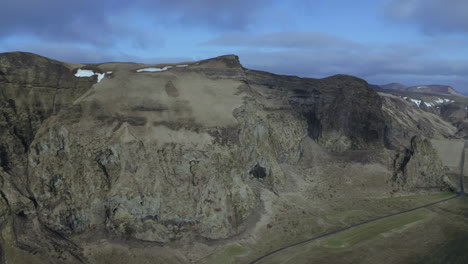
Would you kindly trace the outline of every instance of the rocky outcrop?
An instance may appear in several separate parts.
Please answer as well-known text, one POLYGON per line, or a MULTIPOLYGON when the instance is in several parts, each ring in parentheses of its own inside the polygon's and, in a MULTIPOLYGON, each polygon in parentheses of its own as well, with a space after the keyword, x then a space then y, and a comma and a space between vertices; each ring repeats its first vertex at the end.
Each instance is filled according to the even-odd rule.
POLYGON ((330 150, 339 151, 379 148, 383 147, 384 129, 384 124, 381 106, 381 99, 368 85, 364 80, 352 76, 338 75, 318 80, 286 76, 280 76, 259 72, 249 71, 250 83, 265 86, 271 89, 277 89, 287 95, 289 105, 307 121, 308 135, 330 150))
POLYGON ((387 148, 394 150, 394 155, 392 158, 392 164, 393 176, 392 183, 395 184, 397 189, 402 188, 411 192, 434 190, 456 190, 457 183, 447 176, 447 172, 444 167, 436 151, 428 139, 444 139, 451 138, 456 134, 457 129, 449 123, 445 121, 436 114, 430 113, 414 104, 399 97, 388 94, 381 93, 383 104, 383 110, 386 121, 386 137, 385 139, 387 148))
POLYGON ((394 183, 410 191, 431 190, 429 189, 442 190, 457 190, 458 183, 451 180, 446 176, 443 164, 438 156, 436 151, 431 144, 431 142, 418 136, 414 136, 410 142, 410 147, 406 149, 402 152, 397 154, 393 162, 394 174, 394 183))
POLYGON ((199 236, 211 239, 225 238, 239 232, 242 224, 256 206, 255 189, 248 181, 261 180, 268 188, 281 189, 287 179, 279 167, 280 162, 295 163, 299 156, 298 149, 303 138, 308 135, 332 150, 340 151, 381 147, 383 140, 383 122, 381 118, 379 97, 369 90, 364 81, 349 76, 337 76, 322 80, 302 80, 289 77, 272 77, 265 73, 244 71, 235 57, 223 57, 216 60, 209 60, 176 72, 159 73, 155 78, 153 73, 127 73, 122 77, 114 70, 113 79, 96 85, 70 108, 48 120, 48 124, 39 131, 29 153, 31 190, 38 202, 42 222, 50 228, 66 234, 80 233, 90 229, 106 229, 119 234, 149 241, 166 242, 186 236, 199 236), (195 101, 194 96, 202 97, 211 106, 195 101), (124 98, 113 96, 125 90, 130 97, 124 98), (265 80, 276 80, 276 88, 269 87, 265 80), (136 88, 131 80, 140 82, 144 85, 136 88), (125 85, 121 78, 125 78, 129 83, 125 85))
MULTIPOLYGON (((399 132, 410 138, 412 126, 405 125, 394 104, 373 91, 365 81, 352 76, 338 75, 322 79, 315 79, 276 75, 243 68, 236 56, 231 55, 180 65, 145 65, 129 63, 109 63, 94 65, 72 65, 25 53, 0 54, 0 128, 0 195, 0 225, 4 258, 29 257, 40 263, 91 262, 83 250, 89 236, 108 238, 160 245, 180 241, 213 241, 232 237, 243 232, 258 218, 264 203, 261 193, 267 191, 277 195, 292 190, 297 177, 305 179, 311 184, 318 177, 317 189, 324 190, 331 188, 320 183, 325 171, 335 171, 329 160, 339 159, 339 171, 346 176, 346 164, 379 163, 386 154, 385 145, 404 146, 394 139, 399 132), (78 68, 91 70, 104 76, 99 82, 97 75, 75 77, 78 68), (304 174, 293 178, 290 167, 304 174), (154 71, 136 71, 151 67, 154 71)), ((408 152, 396 158, 393 167, 395 181, 404 188, 445 188, 446 184, 437 162, 425 140, 413 139, 407 147, 408 152)), ((441 128, 432 128, 427 122, 427 136, 444 135, 441 128)))
POLYGON ((410 148, 411 144, 411 139, 416 136, 421 136, 427 138, 443 139, 452 137, 457 131, 455 127, 435 114, 427 112, 424 108, 417 107, 414 103, 406 101, 399 97, 384 93, 380 93, 383 103, 382 107, 384 115, 386 126, 385 132, 386 146, 391 149, 410 148))
POLYGON ((28 53, 6 53, 0 55, 0 166, 0 190, 3 199, 0 199, 1 223, 3 240, 8 242, 1 243, 4 254, 11 253, 12 247, 5 248, 5 245, 15 246, 25 250, 35 252, 61 252, 74 252, 74 250, 56 231, 43 226, 36 214, 39 205, 31 190, 28 174, 29 173, 28 156, 31 151, 30 147, 38 130, 46 119, 59 112, 91 87, 95 81, 87 79, 79 79, 74 76, 72 67, 66 64, 28 53))
POLYGON ((457 129, 457 135, 462 138, 468 139, 468 111, 467 107, 461 104, 450 104, 440 107, 440 115, 446 120, 454 125, 457 129))

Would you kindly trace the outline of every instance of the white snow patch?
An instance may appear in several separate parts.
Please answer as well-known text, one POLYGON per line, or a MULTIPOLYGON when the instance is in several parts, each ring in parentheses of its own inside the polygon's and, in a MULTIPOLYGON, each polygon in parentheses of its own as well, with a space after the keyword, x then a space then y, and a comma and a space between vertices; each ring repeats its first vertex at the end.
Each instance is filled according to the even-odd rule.
POLYGON ((108 71, 108 72, 105 73, 107 74, 112 74, 113 72, 112 71, 108 71))
POLYGON ((188 67, 190 65, 178 65, 175 67, 188 67))
POLYGON ((77 77, 90 77, 96 74, 91 70, 86 70, 78 69, 75 75, 77 77))
POLYGON ((434 106, 430 103, 424 102, 424 103, 427 107, 431 107, 434 106))
POLYGON ((173 67, 174 66, 166 66, 162 68, 146 68, 137 70, 137 72, 158 72, 167 70, 173 67))
POLYGON ((78 69, 76 74, 74 75, 77 77, 93 77, 91 76, 97 75, 97 80, 98 84, 105 76, 105 73, 95 73, 91 70, 86 70, 78 69))
POLYGON ((450 99, 442 99, 446 102, 450 102, 450 99))
POLYGON ((418 107, 419 107, 422 101, 421 100, 411 99, 410 97, 410 100, 414 103, 418 105, 418 107))
POLYGON ((97 81, 98 83, 105 77, 106 73, 97 73, 96 75, 98 76, 98 80, 97 81))
POLYGON ((403 97, 404 100, 407 100, 409 98, 407 97, 403 97))
POLYGON ((439 104, 444 102, 444 100, 440 98, 439 97, 436 101, 435 99, 435 103, 439 103, 439 104))

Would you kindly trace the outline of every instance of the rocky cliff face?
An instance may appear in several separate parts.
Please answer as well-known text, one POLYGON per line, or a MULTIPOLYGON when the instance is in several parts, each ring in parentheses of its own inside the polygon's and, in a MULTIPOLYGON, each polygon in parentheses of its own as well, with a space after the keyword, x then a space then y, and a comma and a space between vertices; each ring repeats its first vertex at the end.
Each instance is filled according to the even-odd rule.
POLYGON ((456 180, 447 177, 446 172, 440 158, 428 139, 439 139, 450 138, 457 133, 457 128, 442 119, 437 115, 429 112, 399 97, 382 93, 384 118, 385 117, 387 126, 386 131, 386 146, 395 151, 392 168, 393 172, 393 183, 404 189, 415 191, 423 189, 448 189, 456 190, 458 186, 456 180))
POLYGON ((440 159, 437 155, 436 151, 431 144, 429 140, 414 136, 411 140, 410 146, 405 149, 403 153, 399 152, 394 160, 394 182, 406 189, 413 191, 420 189, 428 189, 443 190, 450 186, 454 191, 458 183, 449 179, 445 174, 444 167, 440 159))
POLYGON ((440 110, 440 115, 446 120, 447 120, 453 124, 457 128, 457 132, 456 134, 460 137, 467 139, 468 137, 468 110, 466 106, 460 104, 454 105, 456 104, 451 104, 447 105, 444 105, 440 110))
POLYGON ((386 127, 385 137, 387 148, 396 149, 403 146, 409 148, 411 144, 411 139, 416 136, 421 136, 427 138, 432 138, 441 139, 450 137, 457 133, 457 128, 450 123, 442 119, 436 114, 428 112, 426 108, 419 107, 415 104, 399 97, 384 93, 380 93, 383 101, 383 111, 387 126, 386 127))
POLYGON ((380 162, 386 158, 371 159, 372 153, 387 153, 393 181, 403 188, 448 188, 437 160, 426 141, 413 138, 410 134, 428 130, 427 136, 444 136, 452 132, 439 127, 431 128, 430 122, 411 131, 392 103, 374 92, 364 80, 341 74, 320 80, 277 75, 244 69, 235 55, 185 64, 152 66, 127 63, 111 63, 95 65, 78 65, 68 64, 25 53, 0 54, 0 151, 1 179, 0 220, 3 263, 12 259, 25 263, 31 258, 37 263, 94 262, 82 249, 91 240, 102 238, 163 244, 178 241, 211 241, 232 237, 249 228, 256 220, 265 201, 260 194, 265 190, 278 195, 292 190, 291 168, 304 173, 296 177, 310 181, 310 177, 327 177, 319 171, 328 171, 334 154, 341 159, 340 164, 380 162), (76 77, 78 69, 91 71, 96 74, 86 77, 76 77), (362 160, 356 159, 353 153, 367 153, 362 160), (400 132, 406 135, 402 142, 395 139, 400 132), (384 150, 385 144, 394 146, 394 150, 384 150))
POLYGON ((2 234, 2 257, 4 262, 8 260, 6 254, 9 246, 24 249, 30 251, 45 251, 49 248, 54 247, 59 251, 64 251, 71 246, 56 233, 42 224, 37 217, 37 210, 40 206, 31 189, 29 174, 30 170, 28 157, 31 152, 31 145, 37 132, 45 120, 72 104, 73 100, 92 87, 96 80, 89 79, 78 79, 73 74, 73 66, 28 53, 7 53, 0 55, 0 111, 1 115, 0 120, 0 182, 1 186, 0 191, 2 199, 0 203, 2 234))

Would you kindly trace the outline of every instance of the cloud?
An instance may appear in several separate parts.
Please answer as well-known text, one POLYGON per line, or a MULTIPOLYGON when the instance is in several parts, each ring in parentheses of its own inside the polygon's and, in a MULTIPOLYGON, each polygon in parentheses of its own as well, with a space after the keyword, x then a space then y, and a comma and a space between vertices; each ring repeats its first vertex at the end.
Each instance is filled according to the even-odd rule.
POLYGON ((468 77, 466 70, 468 66, 468 60, 454 60, 419 57, 392 56, 391 54, 384 51, 368 51, 351 54, 346 52, 334 51, 324 52, 320 51, 312 52, 293 51, 271 52, 248 52, 241 54, 241 59, 247 67, 272 71, 277 73, 292 74, 314 77, 323 77, 342 73, 355 75, 366 78, 382 74, 395 75, 438 76, 461 76, 468 77))
POLYGON ((466 40, 462 38, 446 38, 441 37, 415 42, 399 42, 383 44, 364 44, 344 38, 334 36, 330 34, 317 32, 278 32, 266 34, 226 34, 203 43, 202 46, 207 45, 214 47, 229 48, 230 52, 238 54, 245 67, 262 70, 279 74, 285 74, 319 78, 337 74, 350 74, 381 84, 390 81, 403 81, 408 84, 429 83, 437 83, 443 81, 458 88, 468 90, 468 76, 468 57, 459 54, 467 51, 466 40), (450 49, 456 49, 456 53, 451 52, 450 49))
POLYGON ((255 11, 262 7, 266 0, 251 1, 247 0, 232 1, 228 0, 200 0, 196 1, 186 0, 144 0, 128 1, 124 0, 102 1, 86 0, 74 1, 52 0, 16 0, 12 1, 5 1, 0 8, 0 38, 5 38, 16 34, 30 35, 44 41, 88 44, 99 47, 111 47, 116 41, 127 40, 132 41, 138 44, 147 43, 157 37, 155 33, 161 27, 169 27, 180 26, 191 28, 199 26, 222 30, 237 30, 244 29, 255 20, 255 11))
POLYGON ((106 22, 106 16, 98 14, 105 8, 99 1, 71 1, 50 0, 46 1, 30 0, 16 0, 3 3, 0 12, 0 23, 3 25, 0 28, 0 36, 5 37, 17 34, 31 34, 38 38, 47 40, 60 41, 67 41, 86 42, 101 46, 109 45, 110 40, 103 37, 111 30, 111 26, 106 22))
POLYGON ((235 1, 229 0, 199 0, 195 1, 191 0, 161 0, 151 1, 145 1, 150 4, 161 17, 171 13, 175 14, 175 21, 186 26, 202 25, 223 30, 241 30, 245 29, 255 21, 257 11, 266 8, 272 1, 262 0, 239 0, 235 1))
POLYGON ((6 46, 3 51, 26 51, 47 57, 53 59, 69 62, 82 63, 93 63, 111 61, 116 61, 116 55, 108 51, 102 51, 92 48, 78 47, 80 46, 75 45, 59 43, 34 43, 32 44, 23 44, 11 46, 6 46))
POLYGON ((468 33, 468 1, 464 0, 390 0, 384 7, 384 12, 387 17, 395 21, 402 23, 408 23, 417 25, 424 33, 429 34, 463 33, 468 33))
POLYGON ((394 81, 403 82, 407 84, 422 84, 438 83, 451 85, 463 91, 468 91, 468 71, 468 59, 461 57, 452 58, 434 55, 440 53, 441 45, 454 46, 462 45, 457 40, 441 39, 416 43, 403 43, 363 45, 349 40, 319 33, 302 34, 311 38, 298 38, 296 43, 293 38, 284 43, 280 36, 295 36, 296 33, 278 33, 265 38, 265 35, 242 35, 236 40, 234 35, 223 36, 208 42, 210 45, 231 46, 230 51, 239 55, 244 67, 281 74, 296 75, 306 77, 320 78, 337 74, 348 74, 360 77, 374 83, 381 84, 394 81), (276 49, 262 49, 262 47, 273 47, 276 49))
POLYGON ((345 39, 319 32, 280 32, 276 33, 273 33, 257 35, 241 33, 227 34, 206 42, 201 45, 250 47, 265 48, 290 48, 313 49, 332 49, 330 48, 360 49, 364 48, 364 45, 345 39))
POLYGON ((108 50, 100 50, 93 48, 80 47, 80 46, 71 44, 55 43, 35 43, 33 44, 24 44, 4 47, 0 49, 0 52, 15 51, 26 51, 44 56, 49 58, 67 62, 82 63, 124 62, 132 62, 152 64, 182 62, 189 61, 193 61, 193 58, 185 56, 175 57, 143 57, 125 53, 108 50))

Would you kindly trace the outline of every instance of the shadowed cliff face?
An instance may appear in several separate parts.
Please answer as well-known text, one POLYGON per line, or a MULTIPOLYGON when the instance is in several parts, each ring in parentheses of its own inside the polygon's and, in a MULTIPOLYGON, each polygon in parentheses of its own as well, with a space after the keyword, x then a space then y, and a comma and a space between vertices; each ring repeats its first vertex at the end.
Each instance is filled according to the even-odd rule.
POLYGON ((381 148, 383 144, 384 123, 381 109, 382 103, 380 98, 368 85, 364 80, 345 75, 337 75, 319 80, 313 79, 274 75, 267 73, 248 71, 249 82, 280 91, 286 95, 288 106, 301 115, 307 122, 309 136, 327 148, 334 151, 357 150, 362 149, 381 148))
MULTIPOLYGON (((129 63, 109 63, 94 65, 67 64, 27 53, 0 53, 0 220, 3 253, 10 258, 22 256, 26 264, 28 256, 39 262, 92 262, 83 252, 83 237, 123 239, 145 243, 168 243, 176 241, 211 241, 232 237, 252 228, 261 216, 265 201, 261 194, 267 191, 279 196, 282 192, 294 192, 297 179, 310 181, 311 176, 320 180, 313 187, 320 191, 329 188, 325 171, 333 171, 333 159, 342 164, 382 163, 388 157, 384 148, 385 132, 392 124, 382 111, 382 99, 363 80, 350 76, 338 75, 322 79, 314 79, 275 75, 243 68, 237 57, 232 55, 196 62, 166 65, 148 65, 129 63), (98 76, 75 77, 78 68, 105 75, 98 83, 98 76), (149 68, 153 71, 137 71, 149 68)), ((420 148, 412 146, 411 160, 417 160, 414 155, 432 155, 429 147, 420 148)), ((407 183, 402 168, 395 179, 401 186, 407 183)), ((446 189, 446 184, 435 178, 429 185, 446 189)), ((420 163, 407 161, 405 166, 416 172, 420 163)), ((411 180, 420 183, 417 175, 411 180)), ((406 131, 405 126, 398 126, 399 130, 406 131)), ((382 178, 381 188, 387 185, 382 178)))
POLYGON ((440 112, 441 116, 446 120, 452 123, 458 129, 457 134, 459 136, 466 139, 468 138, 468 109, 466 109, 466 106, 461 105, 457 105, 449 104, 451 105, 446 105, 442 107, 441 106, 440 112))
MULTIPOLYGON (((31 190, 31 186, 28 175, 29 171, 28 156, 31 152, 31 145, 39 129, 48 118, 71 105, 73 101, 90 88, 96 82, 88 79, 79 79, 74 76, 72 67, 66 64, 28 53, 5 53, 0 55, 0 163, 1 167, 0 172, 1 195, 0 204, 2 235, 2 248, 3 256, 9 252, 7 245, 23 248, 28 251, 46 252, 54 247, 59 248, 71 257, 76 254, 73 246, 55 231, 44 226, 37 216, 38 202, 31 190)), ((57 257, 52 251, 51 256, 57 257)), ((9 260, 4 256, 3 261, 9 260)))
MULTIPOLYGON (((5 171, 16 170, 24 166, 24 156, 28 151, 35 134, 42 122, 55 113, 59 112, 64 106, 70 105, 72 101, 93 85, 94 81, 75 78, 71 69, 63 63, 28 53, 5 53, 0 55, 0 82, 1 86, 0 95, 1 106, 0 111, 2 119, 0 125, 2 129, 0 135, 0 148, 2 153, 2 163, 5 171)), ((25 174, 19 170, 18 174, 25 174)))
POLYGON ((440 189, 442 187, 447 185, 448 179, 444 178, 444 171, 442 163, 438 157, 436 152, 429 141, 430 140, 423 140, 419 137, 414 136, 411 140, 410 147, 406 149, 403 155, 399 154, 394 161, 395 172, 394 179, 396 183, 407 188, 429 188, 440 189), (422 167, 421 164, 425 164, 422 167))
POLYGON ((405 100, 399 97, 384 93, 381 93, 383 104, 383 110, 386 126, 385 134, 386 146, 393 149, 397 149, 403 146, 409 148, 411 144, 411 139, 415 136, 422 136, 428 138, 436 138, 440 139, 444 138, 448 138, 454 135, 458 130, 450 123, 442 119, 436 114, 429 112, 425 109, 417 106, 413 103, 405 100))

